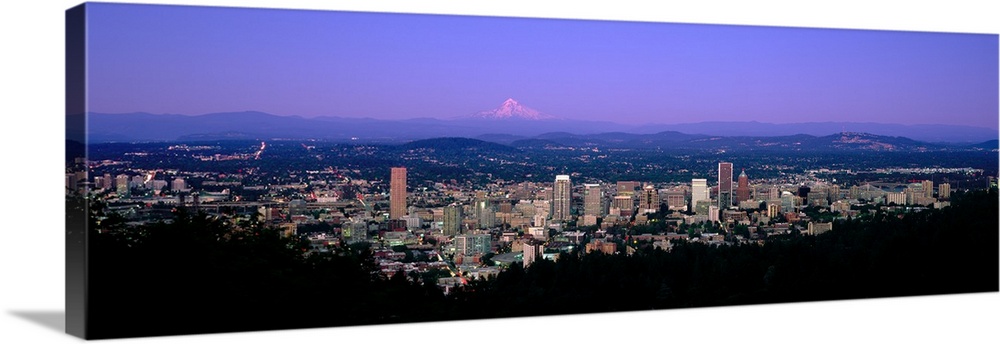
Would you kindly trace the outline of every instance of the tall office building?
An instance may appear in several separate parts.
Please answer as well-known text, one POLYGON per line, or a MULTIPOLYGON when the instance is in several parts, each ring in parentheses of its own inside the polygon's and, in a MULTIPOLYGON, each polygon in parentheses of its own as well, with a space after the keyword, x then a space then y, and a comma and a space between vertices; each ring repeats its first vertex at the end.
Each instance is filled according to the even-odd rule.
POLYGON ((633 199, 631 195, 619 195, 614 197, 612 203, 611 208, 617 209, 617 213, 612 213, 615 215, 628 217, 632 216, 634 211, 633 204, 633 199))
POLYGON ((452 204, 443 208, 443 223, 442 230, 444 235, 451 236, 459 234, 461 232, 462 218, 463 218, 461 205, 452 204))
POLYGON ((128 184, 129 188, 144 188, 145 186, 145 179, 144 177, 140 175, 135 175, 137 176, 133 176, 129 179, 128 184))
POLYGON ((709 199, 709 193, 707 185, 707 179, 692 179, 691 200, 691 208, 694 209, 699 201, 709 199))
POLYGON ((746 201, 750 199, 750 188, 748 182, 748 178, 744 170, 742 170, 738 178, 736 194, 737 198, 736 201, 738 205, 740 201, 741 202, 746 201))
POLYGON ((900 192, 887 192, 885 196, 885 204, 905 205, 907 202, 907 197, 906 192, 902 191, 900 192))
POLYGON ((830 185, 827 190, 828 190, 828 200, 830 204, 832 204, 837 201, 841 199, 841 193, 840 186, 835 184, 834 185, 830 185))
POLYGON ((570 219, 571 191, 571 183, 569 175, 557 175, 553 189, 552 210, 551 215, 552 221, 566 221, 570 219))
POLYGON ((398 219, 406 215, 407 180, 406 179, 407 170, 403 167, 391 167, 390 190, 390 219, 398 219))
POLYGON ((781 208, 781 211, 786 213, 795 211, 795 207, 799 205, 798 197, 790 192, 786 191, 782 193, 780 198, 781 202, 780 204, 781 208))
POLYGON ((718 207, 710 205, 709 207, 708 214, 708 218, 709 222, 720 222, 720 211, 718 207))
POLYGON ((659 199, 658 190, 651 185, 646 185, 640 193, 639 213, 648 213, 655 212, 659 211, 659 199))
POLYGON ((925 180, 921 182, 922 186, 923 196, 929 198, 933 198, 934 194, 934 185, 932 180, 925 180))
POLYGON ((950 199, 950 194, 951 192, 949 183, 941 183, 938 187, 938 199, 940 199, 945 200, 950 199))
MULTIPOLYGON (((181 191, 186 189, 186 184, 184 178, 176 177, 171 183, 171 189, 174 191, 181 191)), ((121 188, 123 187, 127 188, 127 181, 123 181, 122 176, 118 176, 118 187, 121 188)))
POLYGON ((584 184, 584 215, 603 216, 604 215, 604 198, 600 184, 584 184))
POLYGON ((523 249, 522 253, 523 261, 523 266, 526 268, 534 262, 539 259, 543 259, 544 255, 544 248, 543 243, 536 241, 531 241, 523 244, 523 249))
POLYGON ((770 218, 774 218, 778 216, 780 214, 781 208, 780 204, 776 203, 769 203, 767 206, 767 216, 770 218))
POLYGON ((829 205, 828 189, 824 188, 815 188, 810 191, 807 195, 805 203, 807 205, 825 207, 829 205))
POLYGON ((129 192, 128 185, 128 175, 120 174, 115 177, 114 185, 117 193, 123 194, 129 192))
POLYGON ((733 192, 732 188, 733 180, 733 164, 728 162, 720 162, 718 168, 718 178, 719 188, 717 201, 720 209, 724 209, 730 207, 733 203, 733 192))
POLYGON ((780 195, 781 195, 778 187, 773 186, 769 188, 768 197, 769 200, 773 200, 780 199, 780 195))
POLYGON ((474 206, 475 215, 480 228, 488 228, 495 225, 495 211, 484 191, 477 191, 474 206))

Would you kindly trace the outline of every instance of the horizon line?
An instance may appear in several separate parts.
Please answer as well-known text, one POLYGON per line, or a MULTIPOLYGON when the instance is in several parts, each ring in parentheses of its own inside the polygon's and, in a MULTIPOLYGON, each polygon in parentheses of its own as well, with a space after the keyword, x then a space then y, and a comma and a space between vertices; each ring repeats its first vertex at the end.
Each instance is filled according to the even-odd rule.
MULTIPOLYGON (((865 121, 867 122, 835 121, 785 122, 771 122, 759 120, 728 121, 722 120, 711 120, 696 122, 660 122, 626 123, 609 120, 577 119, 562 117, 544 119, 513 119, 527 121, 568 121, 591 122, 606 122, 624 125, 638 126, 661 125, 685 125, 719 123, 751 123, 781 125, 812 124, 843 123, 912 126, 954 126, 996 130, 1000 131, 1000 123, 995 127, 987 127, 969 124, 939 123, 913 123, 881 122, 865 121)), ((469 119, 487 121, 506 121, 511 119, 485 119, 470 117, 430 117, 382 118, 355 116, 327 115, 318 115, 310 116, 290 114, 279 114, 256 110, 241 110, 237 111, 211 112, 197 114, 167 113, 156 113, 144 111, 124 112, 111 112, 87 111, 86 114, 113 115, 134 115, 141 114, 159 116, 173 116, 196 117, 223 114, 256 113, 279 117, 285 117, 305 119, 330 118, 387 121, 402 121, 428 119, 426 120, 457 121, 469 119)))

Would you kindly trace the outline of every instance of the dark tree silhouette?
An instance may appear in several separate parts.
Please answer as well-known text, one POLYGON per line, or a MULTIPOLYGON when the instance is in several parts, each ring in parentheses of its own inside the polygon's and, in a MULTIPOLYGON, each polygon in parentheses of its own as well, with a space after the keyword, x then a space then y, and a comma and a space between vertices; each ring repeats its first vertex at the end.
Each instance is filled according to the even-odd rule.
POLYGON ((103 338, 409 322, 618 311, 992 291, 998 291, 998 197, 995 190, 954 193, 951 207, 899 214, 877 211, 873 216, 834 221, 834 229, 819 236, 789 235, 770 238, 763 244, 730 244, 718 246, 677 241, 669 252, 642 246, 633 254, 563 253, 557 261, 539 260, 524 269, 516 263, 489 280, 471 280, 446 296, 435 285, 438 276, 396 273, 388 279, 380 272, 367 243, 341 246, 328 253, 303 254, 303 242, 285 238, 257 221, 235 226, 225 218, 216 218, 177 209, 172 221, 131 228, 96 201, 90 206, 88 327, 95 338, 103 338))

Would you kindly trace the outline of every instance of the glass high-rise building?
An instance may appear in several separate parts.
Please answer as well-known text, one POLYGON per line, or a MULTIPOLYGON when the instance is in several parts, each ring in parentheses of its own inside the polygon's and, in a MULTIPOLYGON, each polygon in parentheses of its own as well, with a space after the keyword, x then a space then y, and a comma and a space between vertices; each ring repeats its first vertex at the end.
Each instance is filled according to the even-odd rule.
POLYGON ((462 219, 463 217, 461 205, 452 204, 443 208, 443 214, 442 234, 449 236, 457 235, 461 233, 462 219))
POLYGON ((552 221, 566 221, 570 219, 571 191, 571 183, 569 175, 557 175, 555 181, 553 189, 552 210, 551 215, 552 221))

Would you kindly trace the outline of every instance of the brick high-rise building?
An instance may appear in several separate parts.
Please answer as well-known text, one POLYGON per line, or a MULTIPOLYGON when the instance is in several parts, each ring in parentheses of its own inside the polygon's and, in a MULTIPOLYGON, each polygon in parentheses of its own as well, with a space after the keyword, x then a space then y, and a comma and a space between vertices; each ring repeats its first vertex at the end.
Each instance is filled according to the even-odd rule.
POLYGON ((733 192, 732 188, 733 180, 733 164, 728 162, 720 162, 718 168, 718 181, 719 185, 718 190, 718 207, 722 209, 730 207, 733 203, 733 192))
POLYGON ((614 213, 614 215, 624 216, 628 217, 634 215, 634 206, 633 208, 634 201, 632 196, 619 195, 614 197, 612 203, 611 207, 617 209, 619 213, 614 213))
POLYGON ((750 188, 748 182, 748 178, 744 171, 741 170, 741 172, 738 178, 736 194, 737 198, 736 200, 737 204, 740 202, 746 201, 750 199, 750 188))
POLYGON ((407 197, 407 170, 403 167, 391 167, 390 188, 390 219, 398 219, 406 215, 407 209, 406 199, 407 197))
POLYGON ((669 209, 674 210, 683 209, 687 209, 686 196, 685 190, 672 189, 674 190, 668 190, 665 194, 664 201, 669 209))
POLYGON ((651 185, 646 185, 640 193, 639 213, 646 213, 655 212, 659 211, 659 197, 658 190, 651 185))

